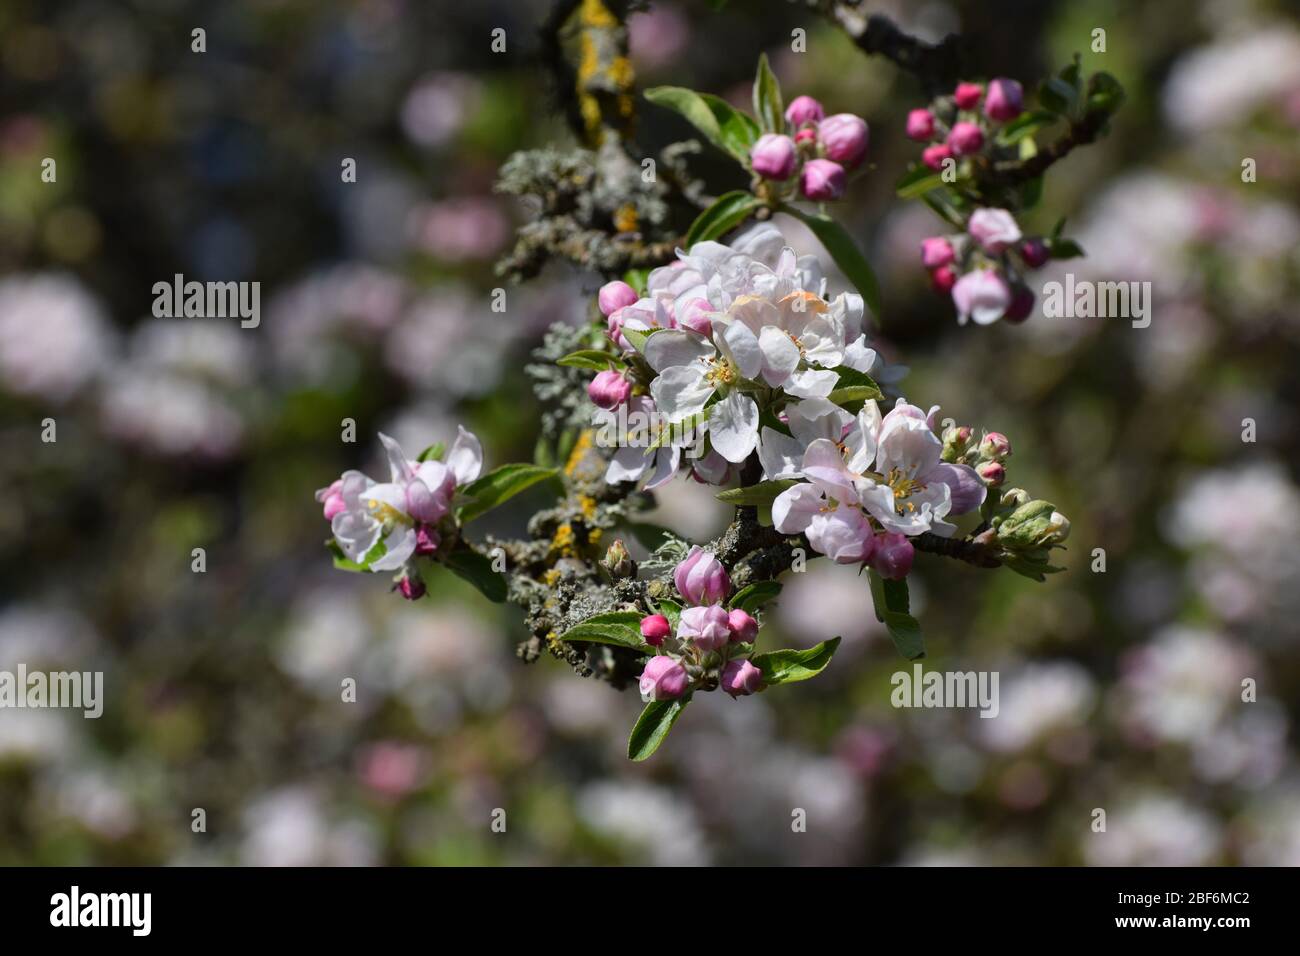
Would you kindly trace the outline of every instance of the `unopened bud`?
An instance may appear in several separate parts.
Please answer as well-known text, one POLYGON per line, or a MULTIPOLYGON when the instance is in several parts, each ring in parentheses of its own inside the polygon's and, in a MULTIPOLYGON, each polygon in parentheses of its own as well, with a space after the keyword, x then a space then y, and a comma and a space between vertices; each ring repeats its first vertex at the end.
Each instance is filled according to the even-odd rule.
POLYGON ((640 631, 646 643, 655 646, 661 645, 666 637, 671 633, 671 624, 663 614, 655 614, 644 617, 640 623, 640 631))
POLYGON ((1010 455, 1011 451, 1009 441, 1006 436, 998 432, 988 432, 980 443, 979 451, 981 458, 1000 460, 1010 455))
POLYGON ((757 621, 743 609, 736 608, 729 613, 728 621, 731 632, 731 643, 753 643, 757 636, 759 628, 757 621))
POLYGON ((638 301, 639 297, 635 290, 628 284, 622 281, 612 281, 601 287, 598 296, 598 306, 600 310, 607 318, 619 309, 633 304, 638 301))
POLYGON ((607 549, 602 564, 613 578, 625 578, 634 576, 636 572, 636 565, 624 543, 621 539, 615 539, 607 549))
POLYGON ((748 660, 734 660, 727 663, 722 671, 721 684, 722 689, 734 698, 752 694, 759 690, 762 684, 762 671, 748 660))
POLYGON ((1005 466, 1000 461, 986 461, 981 463, 976 467, 976 471, 983 480, 991 487, 999 487, 1005 482, 1006 476, 1005 466))

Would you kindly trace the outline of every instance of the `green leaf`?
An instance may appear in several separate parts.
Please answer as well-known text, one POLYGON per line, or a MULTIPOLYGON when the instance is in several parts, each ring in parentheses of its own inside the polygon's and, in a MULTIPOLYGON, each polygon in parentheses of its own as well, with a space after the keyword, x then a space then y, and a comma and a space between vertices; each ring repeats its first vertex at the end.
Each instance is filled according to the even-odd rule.
POLYGON ((764 581, 751 584, 743 588, 734 595, 729 603, 730 607, 746 611, 751 614, 777 597, 781 591, 783 586, 780 582, 772 581, 764 581))
POLYGON ((503 503, 538 482, 559 477, 555 469, 545 468, 530 464, 519 463, 503 465, 466 486, 463 493, 468 500, 458 510, 458 518, 462 523, 470 521, 503 503))
POLYGON ((759 56, 753 91, 753 109, 762 129, 767 132, 783 133, 785 129, 784 107, 779 83, 771 69, 765 53, 759 56))
POLYGON ((602 371, 610 369, 612 365, 617 364, 617 359, 609 352, 597 349, 582 349, 568 354, 557 360, 556 364, 561 366, 602 371))
POLYGON ((748 164, 751 148, 760 135, 759 124, 749 115, 736 109, 720 97, 706 93, 699 93, 700 97, 713 114, 720 132, 720 144, 738 160, 748 164))
POLYGON ((642 761, 652 756, 666 737, 689 701, 688 697, 667 701, 654 701, 647 705, 634 726, 628 741, 628 758, 634 761, 642 761))
POLYGON ((1081 257, 1086 255, 1082 247, 1074 240, 1062 238, 1051 238, 1047 243, 1053 259, 1065 259, 1081 257))
POLYGON ((692 224, 685 239, 684 246, 688 249, 698 242, 717 239, 746 220, 762 205, 761 201, 748 192, 738 190, 724 194, 698 216, 692 224))
POLYGON ((932 190, 941 187, 944 183, 941 173, 934 171, 923 165, 919 165, 900 179, 896 187, 896 194, 899 198, 908 199, 920 197, 932 190))
POLYGON ((336 569, 357 573, 374 573, 369 566, 373 561, 377 560, 388 552, 385 544, 381 539, 363 556, 362 563, 355 562, 346 557, 336 539, 330 539, 326 544, 333 557, 333 564, 336 569))
POLYGON ((876 383, 866 374, 846 366, 841 368, 835 387, 828 396, 830 402, 854 410, 860 409, 865 400, 883 400, 883 394, 876 383))
POLYGON ((1030 210, 1037 206, 1042 196, 1044 185, 1044 177, 1040 175, 1030 179, 1021 186, 1019 191, 1022 210, 1030 210))
POLYGON ((668 620, 673 631, 675 633, 679 623, 682 606, 674 600, 662 599, 657 602, 659 613, 663 614, 668 620))
POLYGON ((643 354, 646 342, 654 333, 661 331, 661 329, 656 328, 645 332, 638 330, 626 328, 621 329, 621 333, 630 346, 638 352, 643 354))
POLYGON ((874 572, 869 572, 870 583, 877 619, 886 625, 887 630, 899 653, 907 659, 913 660, 925 657, 925 649, 919 622, 910 615, 910 600, 906 580, 890 581, 882 578, 874 572))
POLYGON ((1073 100, 1073 88, 1055 76, 1044 82, 1038 90, 1038 99, 1040 103, 1046 110, 1056 114, 1067 115, 1071 112, 1073 100))
POLYGON ((417 458, 417 462, 423 462, 431 460, 441 460, 445 452, 445 444, 441 442, 437 442, 423 450, 417 458))
POLYGON ((491 560, 480 553, 470 550, 452 551, 444 557, 441 563, 454 573, 474 586, 487 598, 496 603, 505 602, 507 595, 507 586, 504 576, 493 569, 491 560))
POLYGON ((862 295, 866 304, 876 318, 880 317, 880 293, 875 273, 852 239, 839 223, 824 214, 806 213, 792 206, 783 206, 782 209, 803 221, 816 235, 839 268, 862 295))
POLYGON ((1100 72, 1091 76, 1088 83, 1086 104, 1089 112, 1097 112, 1114 113, 1124 102, 1126 95, 1122 86, 1111 74, 1104 72, 1100 72))
POLYGON ((1032 136, 1045 127, 1056 122, 1058 117, 1053 113, 1043 110, 1033 110, 1022 113, 999 130, 996 137, 997 142, 1002 145, 1012 145, 1027 137, 1032 136))
POLYGON ((640 631, 640 622, 643 616, 638 613, 630 611, 626 612, 613 612, 594 616, 571 628, 561 635, 560 639, 567 642, 583 642, 607 644, 632 649, 644 653, 652 653, 653 649, 645 643, 640 631))
POLYGON ((804 650, 787 649, 751 656, 750 661, 762 672, 765 685, 775 685, 807 680, 820 674, 830 662, 841 640, 839 636, 804 650))
POLYGON ((778 479, 765 481, 749 486, 725 490, 716 494, 717 499, 726 503, 738 506, 749 506, 768 505, 783 491, 797 483, 796 479, 778 479))

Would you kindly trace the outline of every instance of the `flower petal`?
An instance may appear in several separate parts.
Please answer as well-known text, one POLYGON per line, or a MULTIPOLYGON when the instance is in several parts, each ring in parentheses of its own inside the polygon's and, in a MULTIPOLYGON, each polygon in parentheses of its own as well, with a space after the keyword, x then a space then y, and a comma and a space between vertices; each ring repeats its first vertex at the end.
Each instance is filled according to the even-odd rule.
POLYGON ((753 400, 740 392, 733 392, 711 408, 708 423, 708 429, 712 445, 724 458, 733 463, 742 463, 754 449, 758 439, 759 411, 753 400))
POLYGON ((800 350, 790 336, 774 326, 766 326, 760 332, 758 341, 762 354, 762 366, 761 373, 764 381, 769 385, 775 387, 781 386, 798 366, 801 356, 800 350))
POLYGON ((677 423, 700 412, 715 389, 707 380, 704 366, 697 364, 686 366, 675 366, 667 368, 651 383, 650 390, 659 411, 670 423, 677 423))
POLYGON ((715 339, 719 349, 736 368, 744 379, 753 379, 758 376, 763 366, 763 355, 757 336, 744 324, 737 322, 727 322, 723 328, 721 337, 717 337, 717 328, 715 324, 715 339))
POLYGON ((764 427, 761 431, 758 452, 765 479, 773 479, 798 475, 806 445, 798 440, 769 427, 764 427))
POLYGON ((782 534, 795 534, 804 532, 815 515, 819 513, 826 503, 821 493, 813 485, 802 483, 792 486, 784 491, 773 501, 772 508, 773 525, 782 534))
POLYGON ((667 330, 654 333, 645 343, 645 358, 655 371, 662 372, 671 367, 678 366, 688 366, 715 355, 716 351, 709 341, 697 334, 680 330, 667 330))
POLYGON ((477 479, 482 469, 483 455, 482 447, 478 438, 462 426, 458 426, 458 435, 451 447, 447 457, 447 465, 455 476, 458 485, 463 486, 477 479))

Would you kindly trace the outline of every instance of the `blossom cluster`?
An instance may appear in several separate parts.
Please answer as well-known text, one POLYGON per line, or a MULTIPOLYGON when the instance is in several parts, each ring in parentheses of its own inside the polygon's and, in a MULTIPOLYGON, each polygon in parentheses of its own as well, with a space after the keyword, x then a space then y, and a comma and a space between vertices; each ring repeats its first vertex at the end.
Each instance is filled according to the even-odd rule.
POLYGON ((938 292, 951 295, 961 325, 970 320, 984 326, 1000 319, 1015 323, 1023 322, 1033 311, 1035 297, 1024 281, 1024 271, 1040 268, 1052 257, 1050 247, 1042 237, 1028 237, 1023 234, 1013 215, 1005 209, 980 208, 971 213, 964 233, 926 238, 921 245, 921 260, 938 292))
MULTIPOLYGON (((730 246, 708 240, 678 253, 678 262, 650 272, 644 296, 622 281, 603 286, 597 301, 607 320, 608 337, 618 353, 589 385, 589 395, 598 406, 609 411, 632 401, 667 425, 690 424, 708 436, 705 453, 688 464, 695 478, 720 485, 760 446, 760 420, 767 416, 770 432, 783 436, 791 427, 778 416, 793 401, 878 393, 876 382, 894 382, 898 374, 881 360, 863 333, 864 302, 859 294, 844 292, 830 299, 817 257, 797 257, 775 225, 765 223, 750 230, 730 246)), ((676 474, 689 433, 679 427, 651 450, 623 448, 614 458, 608 480, 635 480, 650 472, 656 485, 676 474)))
POLYGON ((930 144, 923 151, 922 160, 927 167, 937 171, 943 168, 946 160, 980 155, 991 145, 993 128, 1017 118, 1023 112, 1023 89, 1017 81, 1007 78, 997 78, 989 82, 987 89, 979 83, 959 82, 951 95, 937 98, 929 108, 915 109, 908 114, 906 129, 909 139, 930 144))
POLYGON ((847 172, 859 166, 866 157, 869 144, 869 127, 861 117, 846 112, 826 117, 822 104, 812 97, 805 95, 794 98, 785 111, 786 131, 764 133, 751 145, 749 157, 751 170, 762 179, 780 183, 797 181, 800 195, 815 201, 832 201, 843 197, 847 181, 847 172))
POLYGON ((403 597, 413 600, 425 595, 424 582, 413 562, 416 557, 430 557, 437 553, 445 535, 455 532, 452 505, 456 492, 480 477, 483 457, 481 444, 475 435, 461 427, 443 462, 440 449, 432 448, 417 459, 409 459, 397 441, 382 433, 378 434, 388 457, 390 481, 379 483, 358 470, 350 470, 315 494, 340 550, 349 561, 375 571, 401 571, 396 585, 403 597))
POLYGON ((763 687, 763 672, 745 656, 752 652, 759 628, 757 621, 744 609, 724 607, 733 587, 727 571, 714 555, 696 546, 673 570, 674 585, 686 605, 676 611, 676 626, 662 613, 644 617, 639 626, 645 642, 658 650, 646 663, 638 686, 645 702, 679 699, 693 689, 712 690, 720 687, 734 698, 751 694, 763 687))

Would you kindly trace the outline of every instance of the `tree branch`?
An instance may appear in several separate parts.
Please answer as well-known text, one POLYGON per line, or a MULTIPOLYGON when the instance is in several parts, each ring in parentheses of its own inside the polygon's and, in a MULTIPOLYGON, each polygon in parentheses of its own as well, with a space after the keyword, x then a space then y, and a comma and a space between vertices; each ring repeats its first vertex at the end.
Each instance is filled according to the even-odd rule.
POLYGON ((960 36, 950 33, 937 44, 928 43, 906 33, 885 16, 878 14, 866 16, 864 12, 865 0, 806 0, 808 6, 841 27, 865 54, 885 57, 902 69, 916 76, 929 94, 950 90, 962 76, 964 60, 960 36))

